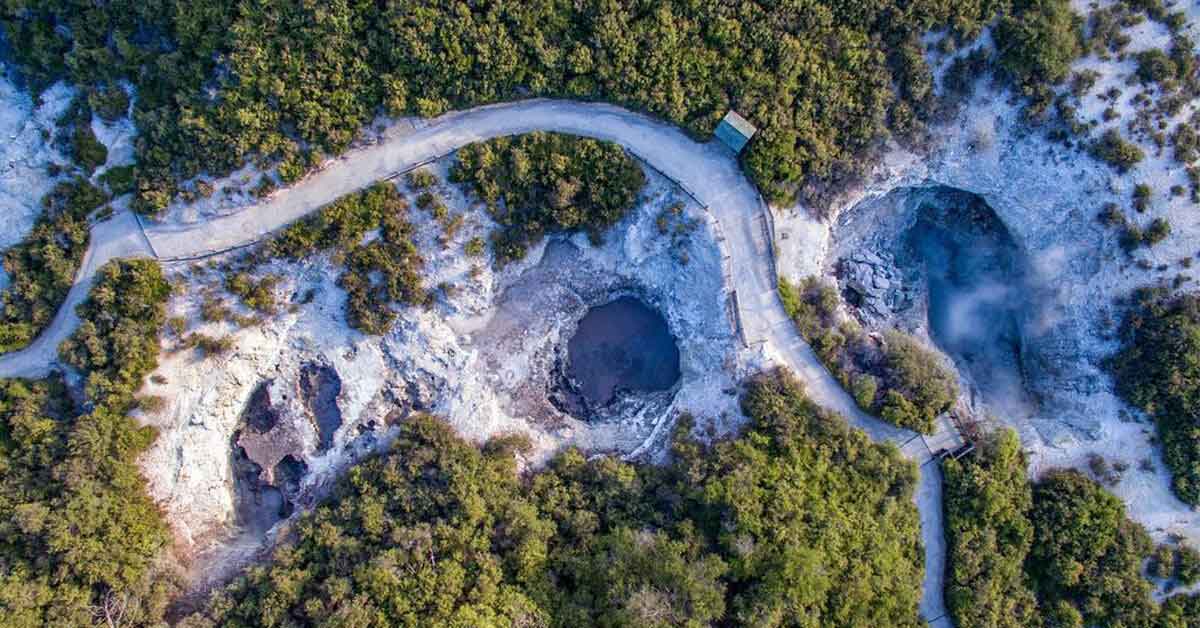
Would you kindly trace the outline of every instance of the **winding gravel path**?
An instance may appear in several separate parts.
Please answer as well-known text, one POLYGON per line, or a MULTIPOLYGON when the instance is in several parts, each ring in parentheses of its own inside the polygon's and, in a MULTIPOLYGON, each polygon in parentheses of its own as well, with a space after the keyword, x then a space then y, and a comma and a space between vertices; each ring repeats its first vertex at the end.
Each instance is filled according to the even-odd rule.
POLYGON ((127 210, 93 228, 91 245, 74 288, 52 324, 28 349, 0 357, 0 377, 37 377, 49 372, 56 357, 56 347, 78 324, 74 308, 85 298, 96 270, 111 258, 129 256, 150 256, 166 260, 199 256, 251 243, 337 198, 420 163, 441 157, 467 144, 500 136, 539 130, 566 132, 617 142, 682 185, 713 213, 723 232, 722 246, 731 259, 732 282, 747 343, 769 359, 789 367, 802 379, 812 400, 842 414, 877 441, 893 441, 922 467, 915 500, 920 512, 926 562, 921 614, 936 626, 951 626, 942 601, 945 547, 941 503, 942 481, 939 467, 922 438, 862 413, 798 335, 777 297, 773 263, 763 213, 765 209, 754 187, 742 173, 732 153, 717 143, 700 144, 666 123, 610 105, 569 101, 529 100, 457 112, 429 121, 413 133, 349 152, 301 182, 242 212, 184 227, 148 226, 143 237, 133 216, 127 210))

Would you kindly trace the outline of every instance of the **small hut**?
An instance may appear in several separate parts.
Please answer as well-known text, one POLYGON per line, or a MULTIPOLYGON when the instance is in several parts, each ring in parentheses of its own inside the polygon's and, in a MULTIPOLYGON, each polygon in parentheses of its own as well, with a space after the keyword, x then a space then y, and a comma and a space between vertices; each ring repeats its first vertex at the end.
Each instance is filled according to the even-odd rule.
POLYGON ((753 125, 735 111, 730 110, 724 117, 715 130, 716 137, 736 153, 740 153, 749 141, 757 131, 753 125))

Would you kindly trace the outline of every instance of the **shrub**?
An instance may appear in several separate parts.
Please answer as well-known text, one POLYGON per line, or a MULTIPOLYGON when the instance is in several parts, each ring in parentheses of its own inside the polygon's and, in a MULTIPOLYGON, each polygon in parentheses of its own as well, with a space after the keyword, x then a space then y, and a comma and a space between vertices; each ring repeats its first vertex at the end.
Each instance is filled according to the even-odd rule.
POLYGON ((896 331, 888 331, 884 342, 885 382, 889 397, 885 398, 882 412, 894 424, 928 433, 933 431, 935 418, 949 409, 958 396, 957 382, 954 373, 945 367, 936 354, 924 348, 921 344, 911 337, 896 331), (903 398, 909 403, 899 403, 899 398, 903 398))
POLYGON ((627 214, 634 206, 646 180, 641 167, 617 144, 562 134, 535 132, 513 138, 506 137, 466 146, 458 151, 458 160, 450 174, 451 181, 462 185, 487 205, 489 213, 502 226, 492 237, 498 265, 523 258, 526 249, 548 233, 586 231, 597 241, 600 234, 627 214))
POLYGON ((792 319, 801 335, 813 348, 817 355, 865 411, 877 413, 885 420, 899 426, 928 433, 933 431, 935 418, 950 408, 958 396, 956 376, 942 364, 937 355, 921 346, 918 341, 898 331, 890 331, 885 334, 882 344, 869 337, 853 322, 839 324, 837 310, 840 298, 834 287, 814 277, 807 277, 797 286, 780 276, 778 290, 784 309, 792 319))
POLYGON ((466 242, 464 246, 464 251, 468 256, 477 257, 484 255, 486 248, 486 242, 482 237, 476 236, 466 242))
POLYGON ((1152 191, 1149 185, 1141 183, 1135 186, 1133 194, 1134 206, 1135 210, 1140 213, 1145 212, 1149 205, 1150 200, 1152 196, 1152 191))
POLYGON ((1174 78, 1177 70, 1173 61, 1165 52, 1159 49, 1149 49, 1135 54, 1137 65, 1136 73, 1142 83, 1160 83, 1174 78))
POLYGON ((119 85, 111 84, 91 89, 88 93, 88 106, 105 121, 112 123, 125 116, 129 108, 130 101, 127 93, 119 85))
POLYGON ((0 310, 0 351, 13 351, 26 346, 49 324, 74 284, 79 265, 88 246, 90 233, 87 223, 87 215, 109 200, 102 191, 80 177, 71 181, 61 182, 43 198, 43 210, 30 232, 24 239, 4 252, 3 265, 12 281, 1 297, 3 306, 0 310))
POLYGON ((1149 583, 1140 576, 1142 562, 1153 548, 1148 536, 1139 525, 1127 519, 1123 503, 1091 480, 1074 471, 1056 471, 1050 473, 1034 487, 1034 504, 1031 514, 1034 530, 1034 537, 1028 560, 1043 606, 1050 608, 1066 604, 1074 608, 1083 619, 1083 625, 1128 626, 1149 626, 1155 614, 1149 583))
POLYGON ((407 207, 404 198, 391 183, 379 183, 361 192, 350 194, 290 226, 268 243, 266 248, 270 254, 296 259, 324 250, 336 249, 344 256, 346 268, 338 282, 348 292, 347 317, 352 326, 367 333, 380 334, 388 330, 395 318, 394 304, 419 305, 428 302, 421 273, 424 261, 413 241, 413 230, 406 218, 407 207), (367 235, 377 229, 380 237, 364 243, 367 235))
POLYGON ((240 298, 245 305, 263 314, 274 314, 279 308, 273 291, 282 279, 278 276, 269 274, 257 279, 253 278, 248 272, 239 272, 227 276, 225 283, 227 290, 240 298))
POLYGON ((85 375, 85 391, 92 402, 116 409, 124 409, 140 386, 145 375, 156 367, 159 350, 159 332, 166 321, 165 304, 171 290, 156 261, 142 259, 130 259, 110 262, 97 271, 96 279, 87 299, 77 307, 80 323, 77 329, 60 347, 59 354, 63 361, 81 370, 85 375))
POLYGON ((99 181, 107 187, 111 196, 115 197, 135 191, 135 180, 134 182, 135 170, 133 165, 115 166, 107 170, 99 177, 99 181))
POLYGON ((1169 221, 1164 217, 1160 217, 1153 220, 1143 236, 1143 240, 1148 246, 1153 246, 1165 240, 1171 234, 1171 226, 1169 221))
POLYGON ((96 137, 90 125, 81 123, 75 125, 72 135, 71 153, 73 158, 86 172, 90 174, 106 163, 108 154, 107 148, 96 137))
POLYGON ((439 181, 437 175, 425 168, 421 168, 410 172, 406 176, 406 183, 410 189, 422 191, 437 185, 439 181))
POLYGON ((1105 162, 1123 173, 1144 159, 1144 154, 1140 148, 1124 139, 1116 129, 1108 129, 1091 147, 1091 152, 1093 156, 1105 162))
POLYGON ((1012 14, 1002 18, 996 28, 995 36, 999 53, 999 64, 1029 95, 1039 86, 1061 82, 1068 76, 1072 62, 1082 53, 1081 40, 1081 19, 1072 10, 1069 0, 1014 0, 1012 14))
POLYGON ((1194 505, 1200 503, 1200 426, 1193 410, 1200 401, 1200 366, 1193 357, 1200 354, 1200 297, 1188 294, 1170 299, 1162 290, 1143 289, 1136 292, 1134 303, 1122 327, 1122 347, 1110 363, 1118 392, 1130 403, 1141 408, 1154 418, 1166 462, 1173 475, 1173 490, 1183 501, 1194 505))
POLYGON ((1151 576, 1155 577, 1168 579, 1173 577, 1175 570, 1174 552, 1169 546, 1163 545, 1158 545, 1155 550, 1148 565, 1148 572, 1151 576))
POLYGON ((213 356, 217 357, 225 355, 232 351, 235 345, 232 337, 227 335, 218 337, 209 336, 205 334, 197 333, 192 333, 184 338, 184 346, 196 348, 203 352, 206 356, 213 356))
POLYGON ((1175 555, 1175 578, 1183 585, 1189 587, 1194 585, 1200 581, 1200 551, 1185 543, 1179 546, 1175 555))

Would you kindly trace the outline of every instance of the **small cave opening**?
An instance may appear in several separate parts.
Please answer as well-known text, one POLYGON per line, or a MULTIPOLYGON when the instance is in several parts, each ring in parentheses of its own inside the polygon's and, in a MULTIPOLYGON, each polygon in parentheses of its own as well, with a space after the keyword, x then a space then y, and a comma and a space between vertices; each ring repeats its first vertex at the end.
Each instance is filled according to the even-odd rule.
POLYGON ((342 389, 342 383, 339 375, 333 367, 314 363, 304 365, 301 370, 299 383, 301 393, 313 419, 318 435, 318 450, 324 452, 332 446, 337 431, 341 426, 343 418, 337 402, 342 389))
POLYGON ((1021 358, 1022 345, 1021 324, 1031 303, 1024 256, 1006 227, 986 201, 977 195, 955 188, 937 186, 912 190, 908 201, 915 210, 914 221, 904 236, 904 248, 896 260, 900 265, 923 269, 928 292, 927 313, 930 333, 935 342, 967 372, 988 404, 1007 413, 1022 412, 1032 406, 1024 380, 1021 358))
POLYGON ((607 406, 623 392, 650 392, 670 390, 680 379, 680 354, 676 340, 663 316, 644 302, 632 296, 621 296, 607 303, 590 308, 581 320, 567 345, 566 377, 581 408, 571 414, 589 416, 587 410, 607 406))

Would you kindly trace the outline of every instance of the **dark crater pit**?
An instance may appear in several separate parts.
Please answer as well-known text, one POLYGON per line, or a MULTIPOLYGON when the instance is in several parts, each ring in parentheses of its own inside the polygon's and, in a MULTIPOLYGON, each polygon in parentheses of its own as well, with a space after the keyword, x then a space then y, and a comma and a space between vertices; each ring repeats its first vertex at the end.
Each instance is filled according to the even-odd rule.
POLYGON ((580 321, 567 346, 566 380, 575 404, 567 402, 568 410, 574 415, 590 416, 590 410, 608 405, 623 392, 635 393, 670 390, 680 378, 680 355, 675 339, 662 315, 634 297, 624 296, 602 305, 591 308, 580 321))

